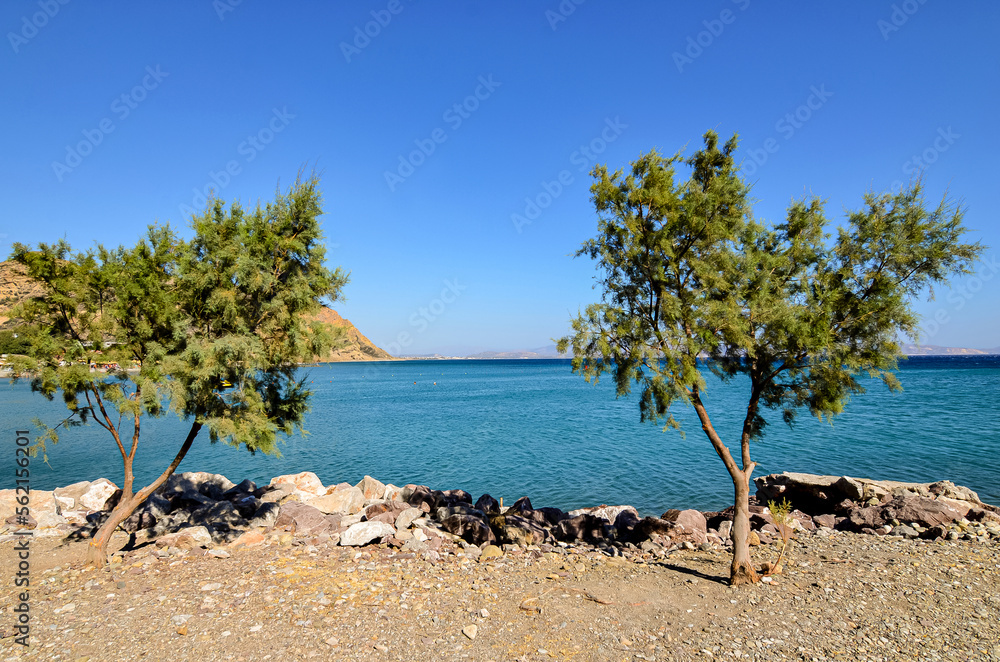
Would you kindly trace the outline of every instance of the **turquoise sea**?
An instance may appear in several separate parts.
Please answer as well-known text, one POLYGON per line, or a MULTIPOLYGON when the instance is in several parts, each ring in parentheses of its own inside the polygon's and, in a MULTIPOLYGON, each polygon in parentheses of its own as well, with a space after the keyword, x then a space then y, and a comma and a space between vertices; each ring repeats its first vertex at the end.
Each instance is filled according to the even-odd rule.
MULTIPOLYGON (((731 482, 689 408, 679 407, 675 413, 687 435, 640 423, 636 397, 615 399, 611 382, 589 385, 572 373, 567 360, 435 360, 321 365, 303 369, 316 395, 305 425, 311 435, 286 439, 278 459, 210 442, 203 431, 179 470, 219 472, 236 481, 246 478, 265 483, 274 475, 313 470, 327 484, 358 481, 365 473, 394 484, 417 483, 440 489, 462 488, 477 497, 484 492, 510 500, 528 494, 534 504, 569 508, 601 504, 633 504, 644 514, 658 514, 668 508, 719 509, 732 502, 731 482)), ((832 426, 803 413, 792 430, 774 414, 765 439, 752 447, 758 474, 791 471, 913 481, 948 479, 975 489, 985 502, 1000 503, 1000 356, 983 357, 913 357, 901 365, 902 393, 890 394, 880 382, 872 382, 868 393, 854 398, 832 426)), ((44 489, 105 476, 121 485, 122 464, 113 441, 103 429, 92 425, 65 430, 58 445, 50 449, 48 467, 39 456, 31 461, 31 488, 44 489)), ((0 382, 0 409, 3 413, 0 487, 13 487, 15 430, 29 428, 36 415, 53 425, 66 413, 58 397, 53 403, 31 392, 27 383, 0 382)), ((170 415, 145 423, 136 468, 137 480, 145 484, 167 466, 188 427, 170 415)), ((716 428, 734 449, 745 407, 746 382, 721 383, 709 374, 707 403, 716 428)))

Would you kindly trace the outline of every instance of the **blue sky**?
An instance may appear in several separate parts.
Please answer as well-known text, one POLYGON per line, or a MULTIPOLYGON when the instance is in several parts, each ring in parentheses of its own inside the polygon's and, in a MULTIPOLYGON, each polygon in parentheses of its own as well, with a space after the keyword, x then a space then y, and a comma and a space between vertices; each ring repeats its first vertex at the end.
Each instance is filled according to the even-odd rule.
POLYGON ((907 180, 922 167, 930 201, 948 192, 968 208, 966 223, 988 247, 976 274, 917 307, 927 319, 925 343, 986 348, 1000 346, 1000 230, 994 199, 1000 149, 995 113, 1000 101, 1000 4, 929 1, 777 4, 753 0, 689 3, 615 3, 574 0, 522 3, 387 1, 342 3, 209 0, 162 3, 6 2, 0 7, 3 138, 0 156, 4 206, 0 214, 0 251, 8 255, 11 244, 68 239, 75 248, 134 242, 154 220, 185 228, 190 211, 203 205, 199 192, 214 186, 223 200, 266 201, 304 166, 321 170, 330 263, 350 269, 353 278, 337 308, 378 344, 400 354, 457 353, 539 347, 565 332, 574 311, 595 300, 592 262, 570 256, 596 229, 587 173, 596 161, 617 169, 653 146, 666 153, 696 149, 705 130, 740 134, 744 172, 754 184, 757 217, 778 221, 791 199, 814 193, 828 200, 828 215, 839 221, 869 189, 881 190, 907 180))

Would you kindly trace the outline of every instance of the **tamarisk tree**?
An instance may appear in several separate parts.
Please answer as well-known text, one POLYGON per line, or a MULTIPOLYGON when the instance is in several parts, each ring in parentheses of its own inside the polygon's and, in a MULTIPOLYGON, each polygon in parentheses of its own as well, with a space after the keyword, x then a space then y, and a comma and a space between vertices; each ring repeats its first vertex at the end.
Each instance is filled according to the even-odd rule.
POLYGON ((274 201, 246 212, 237 202, 226 208, 221 200, 212 200, 204 213, 192 219, 193 239, 185 242, 167 227, 154 226, 134 247, 73 252, 65 242, 31 248, 15 244, 12 256, 45 291, 16 310, 28 330, 29 350, 16 360, 15 373, 30 379, 32 389, 51 399, 59 392, 70 412, 65 420, 51 428, 36 420, 43 430, 39 446, 58 441, 58 428, 93 422, 106 430, 121 454, 125 473, 120 499, 91 540, 86 562, 99 567, 107 562, 107 545, 114 530, 169 478, 205 427, 211 439, 256 452, 276 454, 278 434, 299 432, 311 393, 296 375, 297 363, 326 353, 338 338, 309 315, 318 311, 322 301, 336 300, 347 281, 345 272, 324 267, 325 248, 318 218, 322 212, 317 178, 300 179, 283 195, 279 190, 274 201), (172 411, 191 424, 172 461, 152 483, 136 490, 133 471, 144 417, 164 415, 172 411))
POLYGON ((932 209, 925 206, 919 182, 895 194, 866 194, 862 208, 848 215, 846 225, 831 236, 821 200, 811 198, 791 203, 784 221, 770 227, 753 219, 747 184, 739 177, 733 156, 737 146, 736 135, 720 147, 716 133, 707 132, 702 149, 686 160, 647 153, 632 163, 630 172, 609 172, 604 165, 593 169, 592 197, 599 219, 597 236, 585 242, 577 254, 595 259, 603 301, 589 306, 572 321, 573 333, 558 342, 560 352, 573 348, 573 370, 591 381, 608 372, 614 379, 618 397, 638 386, 641 421, 664 422, 664 429, 680 427, 669 411, 676 402, 693 406, 705 434, 732 478, 735 496, 731 582, 734 586, 758 580, 749 553, 749 485, 755 465, 751 458, 751 441, 763 436, 767 423, 765 410, 778 410, 789 426, 804 408, 822 420, 840 413, 851 395, 865 392, 864 376, 881 379, 892 391, 901 389, 895 374, 902 333, 916 339, 918 318, 910 306, 914 297, 953 274, 967 273, 983 247, 963 242, 962 210, 947 200, 932 209), (703 397, 707 372, 727 381, 741 374, 750 381, 746 409, 737 444, 739 462, 714 427, 703 397), (689 179, 677 182, 676 165, 690 166, 689 179))

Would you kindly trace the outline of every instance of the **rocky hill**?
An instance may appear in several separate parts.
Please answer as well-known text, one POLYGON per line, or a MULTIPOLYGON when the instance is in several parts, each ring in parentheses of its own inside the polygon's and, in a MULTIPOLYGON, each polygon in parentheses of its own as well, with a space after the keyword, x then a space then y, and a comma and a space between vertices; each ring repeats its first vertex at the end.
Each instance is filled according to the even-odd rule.
MULTIPOLYGON (((377 346, 365 336, 349 321, 345 319, 332 309, 324 307, 316 316, 318 320, 331 326, 345 329, 343 346, 326 357, 316 357, 322 362, 380 360, 390 360, 394 358, 377 346)), ((9 312, 17 303, 30 297, 40 295, 43 291, 40 285, 28 278, 26 270, 22 265, 10 261, 0 262, 0 330, 16 326, 16 320, 10 319, 9 312)))

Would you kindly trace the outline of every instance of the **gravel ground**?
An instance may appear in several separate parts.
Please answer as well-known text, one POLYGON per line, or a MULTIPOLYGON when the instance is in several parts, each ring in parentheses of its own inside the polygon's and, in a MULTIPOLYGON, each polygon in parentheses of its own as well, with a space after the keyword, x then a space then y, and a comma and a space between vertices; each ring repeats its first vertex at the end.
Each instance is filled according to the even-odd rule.
MULTIPOLYGON (((678 660, 694 659, 815 660, 1000 660, 1000 547, 995 542, 965 541, 929 542, 835 532, 827 536, 809 535, 793 541, 785 572, 753 587, 734 589, 727 585, 729 554, 724 550, 678 550, 661 559, 608 557, 590 548, 559 547, 554 551, 508 550, 502 558, 480 560, 449 541, 438 554, 404 554, 386 547, 346 548, 273 539, 262 545, 215 552, 158 550, 151 545, 129 552, 103 571, 84 569, 85 543, 40 539, 31 542, 31 648, 25 649, 14 640, 14 542, 0 543, 0 565, 11 569, 0 592, 0 660, 231 660, 247 662, 311 659, 356 660, 678 660)), ((775 546, 762 546, 754 553, 758 563, 777 557, 775 546)))

